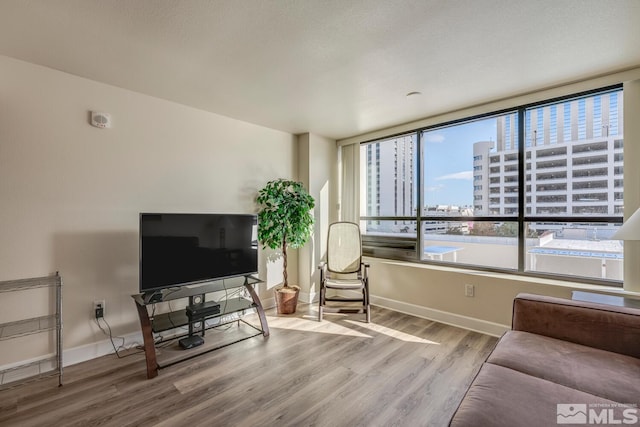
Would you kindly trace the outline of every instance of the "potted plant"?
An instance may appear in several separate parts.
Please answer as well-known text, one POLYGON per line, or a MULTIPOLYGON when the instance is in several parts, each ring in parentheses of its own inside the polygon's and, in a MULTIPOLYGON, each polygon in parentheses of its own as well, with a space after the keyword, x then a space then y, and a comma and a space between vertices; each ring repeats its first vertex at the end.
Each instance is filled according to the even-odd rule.
POLYGON ((304 245, 312 234, 314 220, 312 214, 315 202, 300 182, 283 179, 270 181, 259 192, 256 200, 260 208, 258 215, 258 239, 262 244, 263 248, 281 249, 283 260, 283 285, 276 289, 275 295, 278 314, 290 314, 295 312, 300 288, 296 286, 290 286, 288 282, 287 267, 287 248, 298 248, 304 245))

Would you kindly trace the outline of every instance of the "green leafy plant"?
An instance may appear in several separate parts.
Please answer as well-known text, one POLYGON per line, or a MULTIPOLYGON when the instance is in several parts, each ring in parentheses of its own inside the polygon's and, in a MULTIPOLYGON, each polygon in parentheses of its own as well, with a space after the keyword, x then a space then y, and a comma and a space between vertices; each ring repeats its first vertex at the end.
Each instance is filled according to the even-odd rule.
POLYGON ((300 182, 282 179, 270 181, 259 192, 256 200, 260 208, 258 215, 258 240, 263 244, 263 248, 268 247, 272 249, 281 248, 283 259, 283 288, 289 288, 287 276, 287 247, 299 248, 307 242, 312 234, 314 219, 312 215, 312 210, 315 205, 315 201, 300 182))

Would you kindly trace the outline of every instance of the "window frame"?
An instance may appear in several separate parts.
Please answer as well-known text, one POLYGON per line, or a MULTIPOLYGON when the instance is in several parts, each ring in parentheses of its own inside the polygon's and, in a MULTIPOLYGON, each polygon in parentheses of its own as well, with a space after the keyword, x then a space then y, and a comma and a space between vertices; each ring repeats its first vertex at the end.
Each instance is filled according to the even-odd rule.
MULTIPOLYGON (((526 213, 527 194, 532 195, 527 191, 526 176, 526 153, 527 149, 526 140, 525 117, 527 110, 610 92, 623 90, 623 84, 613 85, 521 105, 513 108, 497 110, 422 127, 361 142, 360 147, 370 144, 413 135, 416 141, 414 157, 418 176, 414 188, 416 192, 416 216, 381 216, 359 215, 360 224, 367 221, 415 221, 416 227, 414 254, 410 256, 402 252, 388 256, 385 251, 376 253, 367 251, 367 247, 378 246, 385 241, 397 240, 380 236, 368 236, 363 233, 363 247, 366 256, 399 260, 432 265, 440 265, 456 269, 467 269, 522 276, 560 280, 572 282, 603 285, 622 288, 623 284, 622 280, 578 276, 526 270, 526 240, 525 231, 527 223, 541 223, 545 222, 558 223, 622 224, 624 219, 622 213, 618 216, 600 215, 589 216, 569 215, 535 215, 526 213), (518 173, 517 215, 466 216, 460 215, 443 216, 423 215, 423 200, 424 172, 422 164, 424 149, 423 133, 434 130, 513 113, 517 114, 518 151, 517 155, 518 173), (490 267, 481 265, 446 262, 432 259, 422 259, 421 255, 423 250, 422 224, 429 221, 472 222, 518 222, 518 264, 517 269, 490 267)), ((623 165, 624 169, 624 143, 623 145, 623 165)), ((624 186, 621 192, 624 201, 624 186)), ((406 235, 402 240, 409 240, 406 235)), ((531 123, 532 129, 537 125, 531 123)))

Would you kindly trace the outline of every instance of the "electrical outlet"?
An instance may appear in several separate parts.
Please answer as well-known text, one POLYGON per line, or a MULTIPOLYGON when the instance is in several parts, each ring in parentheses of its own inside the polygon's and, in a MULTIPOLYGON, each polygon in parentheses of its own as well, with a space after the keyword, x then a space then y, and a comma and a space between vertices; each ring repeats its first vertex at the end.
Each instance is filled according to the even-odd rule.
POLYGON ((105 300, 97 300, 93 302, 95 317, 96 319, 104 317, 105 313, 105 300))
POLYGON ((474 297, 475 289, 474 285, 472 284, 465 284, 465 296, 468 297, 474 297))

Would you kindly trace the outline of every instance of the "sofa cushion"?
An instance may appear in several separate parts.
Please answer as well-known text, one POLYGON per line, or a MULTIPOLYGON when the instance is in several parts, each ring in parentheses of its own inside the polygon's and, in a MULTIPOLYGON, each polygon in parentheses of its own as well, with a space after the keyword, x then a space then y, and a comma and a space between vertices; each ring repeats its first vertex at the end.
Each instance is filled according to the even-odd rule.
POLYGON ((631 356, 640 359, 640 309, 579 301, 529 294, 519 294, 514 301, 513 312, 512 329, 532 333, 631 356))
POLYGON ((640 395, 640 359, 556 339, 521 331, 509 331, 501 339, 486 362, 505 367, 562 385, 621 403, 637 403, 640 395))
MULTIPOLYGON (((558 419, 558 404, 595 404, 616 405, 612 401, 535 377, 501 366, 485 363, 482 367, 450 422, 450 426, 456 427, 467 426, 489 426, 496 427, 503 426, 507 427, 556 426, 558 419)), ((622 409, 618 408, 615 412, 616 419, 622 419, 622 409)))

